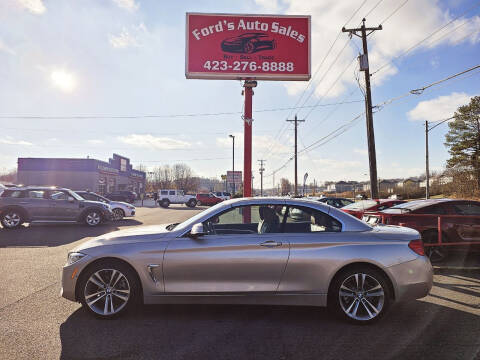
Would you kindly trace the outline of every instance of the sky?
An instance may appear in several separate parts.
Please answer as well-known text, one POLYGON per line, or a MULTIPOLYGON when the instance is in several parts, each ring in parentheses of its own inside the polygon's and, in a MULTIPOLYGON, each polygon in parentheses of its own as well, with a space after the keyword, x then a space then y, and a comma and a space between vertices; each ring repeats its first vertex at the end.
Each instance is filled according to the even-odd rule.
MULTIPOLYGON (((471 0, 324 0, 316 2, 302 0, 190 1, 104 0, 61 1, 45 0, 2 0, 0 4, 0 171, 16 168, 17 157, 60 157, 108 159, 114 153, 129 157, 134 166, 144 165, 148 168, 181 162, 190 166, 198 176, 219 177, 232 167, 232 140, 228 135, 235 134, 235 169, 243 169, 243 102, 241 82, 233 80, 198 80, 185 78, 185 12, 312 15, 312 80, 308 82, 259 81, 253 97, 253 164, 254 186, 259 187, 258 159, 265 159, 265 188, 284 177, 293 180, 293 124, 285 121, 296 114, 306 122, 299 124, 299 178, 308 173, 308 181, 368 180, 368 162, 363 95, 363 76, 355 59, 361 48, 361 40, 341 32, 342 26, 357 27, 364 16, 368 26, 384 26, 368 37, 373 102, 375 106, 374 121, 379 179, 414 177, 425 171, 425 141, 424 122, 441 120, 452 116, 457 107, 468 103, 471 97, 480 94, 479 69, 430 88, 419 95, 400 96, 480 63, 480 2, 471 0), (120 118, 146 115, 153 117, 120 118)), ((430 132, 430 169, 438 171, 444 168, 448 153, 443 143, 448 126, 445 122, 430 132)))

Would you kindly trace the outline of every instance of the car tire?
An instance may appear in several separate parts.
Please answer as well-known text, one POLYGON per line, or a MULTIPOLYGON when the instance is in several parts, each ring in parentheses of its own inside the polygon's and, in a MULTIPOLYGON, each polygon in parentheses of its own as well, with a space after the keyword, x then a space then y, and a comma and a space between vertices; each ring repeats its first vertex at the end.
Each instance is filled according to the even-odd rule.
POLYGON ((122 220, 125 215, 124 211, 122 209, 118 208, 114 209, 113 210, 113 219, 117 221, 122 220))
POLYGON ((196 205, 198 206, 202 206, 202 202, 199 200, 197 200, 196 205))
POLYGON ((2 213, 0 221, 4 229, 14 229, 19 227, 23 224, 24 220, 24 216, 23 215, 20 211, 16 210, 7 210, 2 213))
POLYGON ((191 208, 193 208, 197 205, 197 201, 193 199, 192 199, 188 201, 186 205, 191 208))
POLYGON ((352 323, 364 325, 373 323, 379 320, 387 311, 391 300, 391 295, 389 281, 381 271, 373 269, 367 266, 359 266, 347 269, 336 275, 329 290, 328 297, 328 306, 340 317, 352 323))
POLYGON ((100 225, 102 222, 102 216, 100 211, 96 209, 92 209, 87 211, 84 216, 84 223, 90 227, 94 227, 100 225))
POLYGON ((164 208, 168 208, 170 204, 170 201, 168 199, 164 199, 160 201, 159 204, 160 206, 164 208))
POLYGON ((121 262, 113 260, 104 260, 86 268, 80 277, 77 292, 77 297, 85 309, 90 313, 100 319, 112 319, 140 305, 140 299, 141 289, 137 274, 127 265, 121 262))
MULTIPOLYGON (((426 246, 424 249, 425 253, 432 263, 437 263, 445 260, 449 257, 449 252, 446 246, 426 246)), ((423 233, 422 235, 422 239, 425 244, 433 244, 438 242, 438 230, 431 230, 423 233)), ((442 232, 442 242, 447 241, 446 237, 442 232)))

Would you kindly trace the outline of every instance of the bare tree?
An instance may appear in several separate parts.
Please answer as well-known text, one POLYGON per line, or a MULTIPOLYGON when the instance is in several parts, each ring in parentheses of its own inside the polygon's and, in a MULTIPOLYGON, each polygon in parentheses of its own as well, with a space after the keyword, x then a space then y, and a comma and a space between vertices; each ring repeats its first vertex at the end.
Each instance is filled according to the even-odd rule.
POLYGON ((282 178, 280 179, 281 195, 287 195, 290 193, 291 189, 291 184, 288 179, 284 178, 282 178))

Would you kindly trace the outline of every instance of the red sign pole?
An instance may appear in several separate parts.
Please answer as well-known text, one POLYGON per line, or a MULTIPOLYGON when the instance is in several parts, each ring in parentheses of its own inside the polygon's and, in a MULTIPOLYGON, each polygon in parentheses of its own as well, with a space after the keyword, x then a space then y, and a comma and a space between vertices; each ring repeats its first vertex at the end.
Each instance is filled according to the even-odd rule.
POLYGON ((252 104, 253 88, 257 85, 256 81, 246 80, 244 83, 244 172, 243 195, 244 197, 248 197, 252 196, 252 120, 252 104))

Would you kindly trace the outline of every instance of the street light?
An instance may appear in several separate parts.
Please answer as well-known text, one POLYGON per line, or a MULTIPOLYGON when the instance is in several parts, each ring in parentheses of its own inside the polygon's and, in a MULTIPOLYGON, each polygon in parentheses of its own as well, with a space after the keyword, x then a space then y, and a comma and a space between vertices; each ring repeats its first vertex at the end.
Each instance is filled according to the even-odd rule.
POLYGON ((234 152, 235 140, 235 136, 230 134, 229 137, 233 138, 232 139, 232 173, 233 187, 233 191, 232 196, 235 195, 235 190, 236 192, 235 185, 235 181, 234 158, 234 152))

